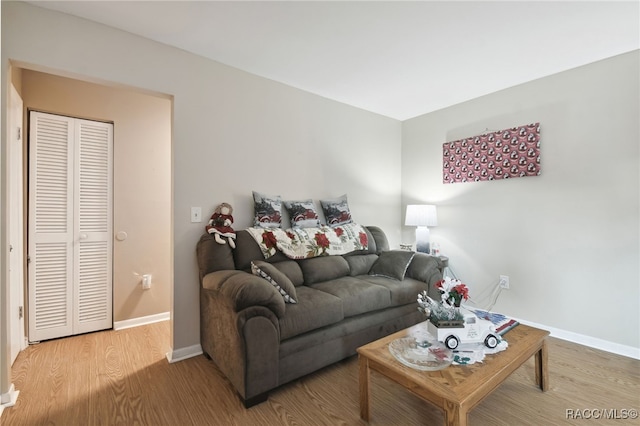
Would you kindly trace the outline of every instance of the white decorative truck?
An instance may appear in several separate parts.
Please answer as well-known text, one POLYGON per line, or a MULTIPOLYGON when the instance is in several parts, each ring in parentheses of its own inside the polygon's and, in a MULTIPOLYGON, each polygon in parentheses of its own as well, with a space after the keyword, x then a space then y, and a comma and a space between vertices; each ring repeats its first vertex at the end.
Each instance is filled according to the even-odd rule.
POLYGON ((474 314, 470 312, 464 312, 462 321, 435 321, 438 325, 434 324, 434 319, 428 321, 428 332, 445 344, 449 349, 453 350, 457 348, 460 343, 471 343, 482 342, 488 347, 493 349, 497 346, 500 340, 496 333, 495 327, 492 322, 478 317, 474 314))

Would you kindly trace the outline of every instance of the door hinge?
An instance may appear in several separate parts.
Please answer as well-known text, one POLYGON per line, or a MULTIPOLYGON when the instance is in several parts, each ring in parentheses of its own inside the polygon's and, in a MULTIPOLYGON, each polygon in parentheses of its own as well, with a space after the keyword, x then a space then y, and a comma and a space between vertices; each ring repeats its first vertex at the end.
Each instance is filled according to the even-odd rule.
POLYGON ((18 310, 19 319, 22 319, 24 315, 24 311, 23 306, 20 306, 18 310))
POLYGON ((28 254, 27 256, 27 263, 30 264, 31 262, 30 256, 28 254))
POLYGON ((11 253, 13 249, 13 247, 10 243, 9 248, 9 252, 11 253))
POLYGON ((17 140, 21 140, 21 127, 18 127, 17 130, 17 140))

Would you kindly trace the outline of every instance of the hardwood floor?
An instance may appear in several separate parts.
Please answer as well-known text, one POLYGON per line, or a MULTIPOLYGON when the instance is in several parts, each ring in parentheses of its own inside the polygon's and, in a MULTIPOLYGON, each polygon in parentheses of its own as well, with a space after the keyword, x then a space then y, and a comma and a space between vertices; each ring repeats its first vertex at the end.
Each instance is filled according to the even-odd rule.
MULTIPOLYGON (((13 367, 13 382, 20 393, 16 406, 5 410, 0 419, 2 426, 21 425, 340 425, 364 425, 359 417, 358 364, 355 356, 275 390, 267 402, 246 410, 230 385, 213 364, 202 356, 171 364, 164 358, 168 348, 169 322, 155 324, 118 331, 106 331, 50 341, 31 346, 20 354, 13 367)), ((631 409, 640 410, 640 361, 611 354, 556 339, 549 338, 549 364, 550 390, 544 394, 535 386, 533 359, 527 362, 470 413, 470 425, 557 425, 561 424, 638 425, 638 419, 622 419, 631 409), (598 414, 593 409, 609 410, 617 419, 575 419, 577 415, 598 414), (573 410, 573 418, 568 418, 567 410, 573 410)), ((394 425, 443 424, 443 415, 439 410, 376 373, 372 373, 371 396, 371 425, 394 425)))

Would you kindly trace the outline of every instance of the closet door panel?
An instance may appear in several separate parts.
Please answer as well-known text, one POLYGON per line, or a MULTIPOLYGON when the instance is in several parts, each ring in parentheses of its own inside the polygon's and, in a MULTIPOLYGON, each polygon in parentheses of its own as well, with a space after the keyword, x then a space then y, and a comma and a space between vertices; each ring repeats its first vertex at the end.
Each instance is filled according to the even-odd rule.
POLYGON ((69 284, 72 280, 72 249, 74 228, 73 223, 73 195, 74 124, 71 118, 32 112, 30 118, 30 133, 32 142, 30 146, 29 237, 29 251, 31 263, 29 270, 29 337, 32 342, 72 334, 73 292, 69 284))
POLYGON ((76 277, 77 287, 75 305, 77 309, 75 328, 79 333, 112 327, 112 213, 112 124, 78 120, 76 124, 77 146, 76 152, 78 176, 75 191, 76 198, 75 205, 78 219, 75 224, 78 237, 76 255, 76 277))

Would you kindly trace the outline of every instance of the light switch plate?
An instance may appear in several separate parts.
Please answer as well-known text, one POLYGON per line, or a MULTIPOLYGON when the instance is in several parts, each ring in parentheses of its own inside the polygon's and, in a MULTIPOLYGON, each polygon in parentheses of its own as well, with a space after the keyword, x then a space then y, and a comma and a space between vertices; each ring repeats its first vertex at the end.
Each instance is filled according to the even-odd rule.
POLYGON ((202 222, 202 214, 201 207, 191 207, 191 222, 193 223, 202 222))

